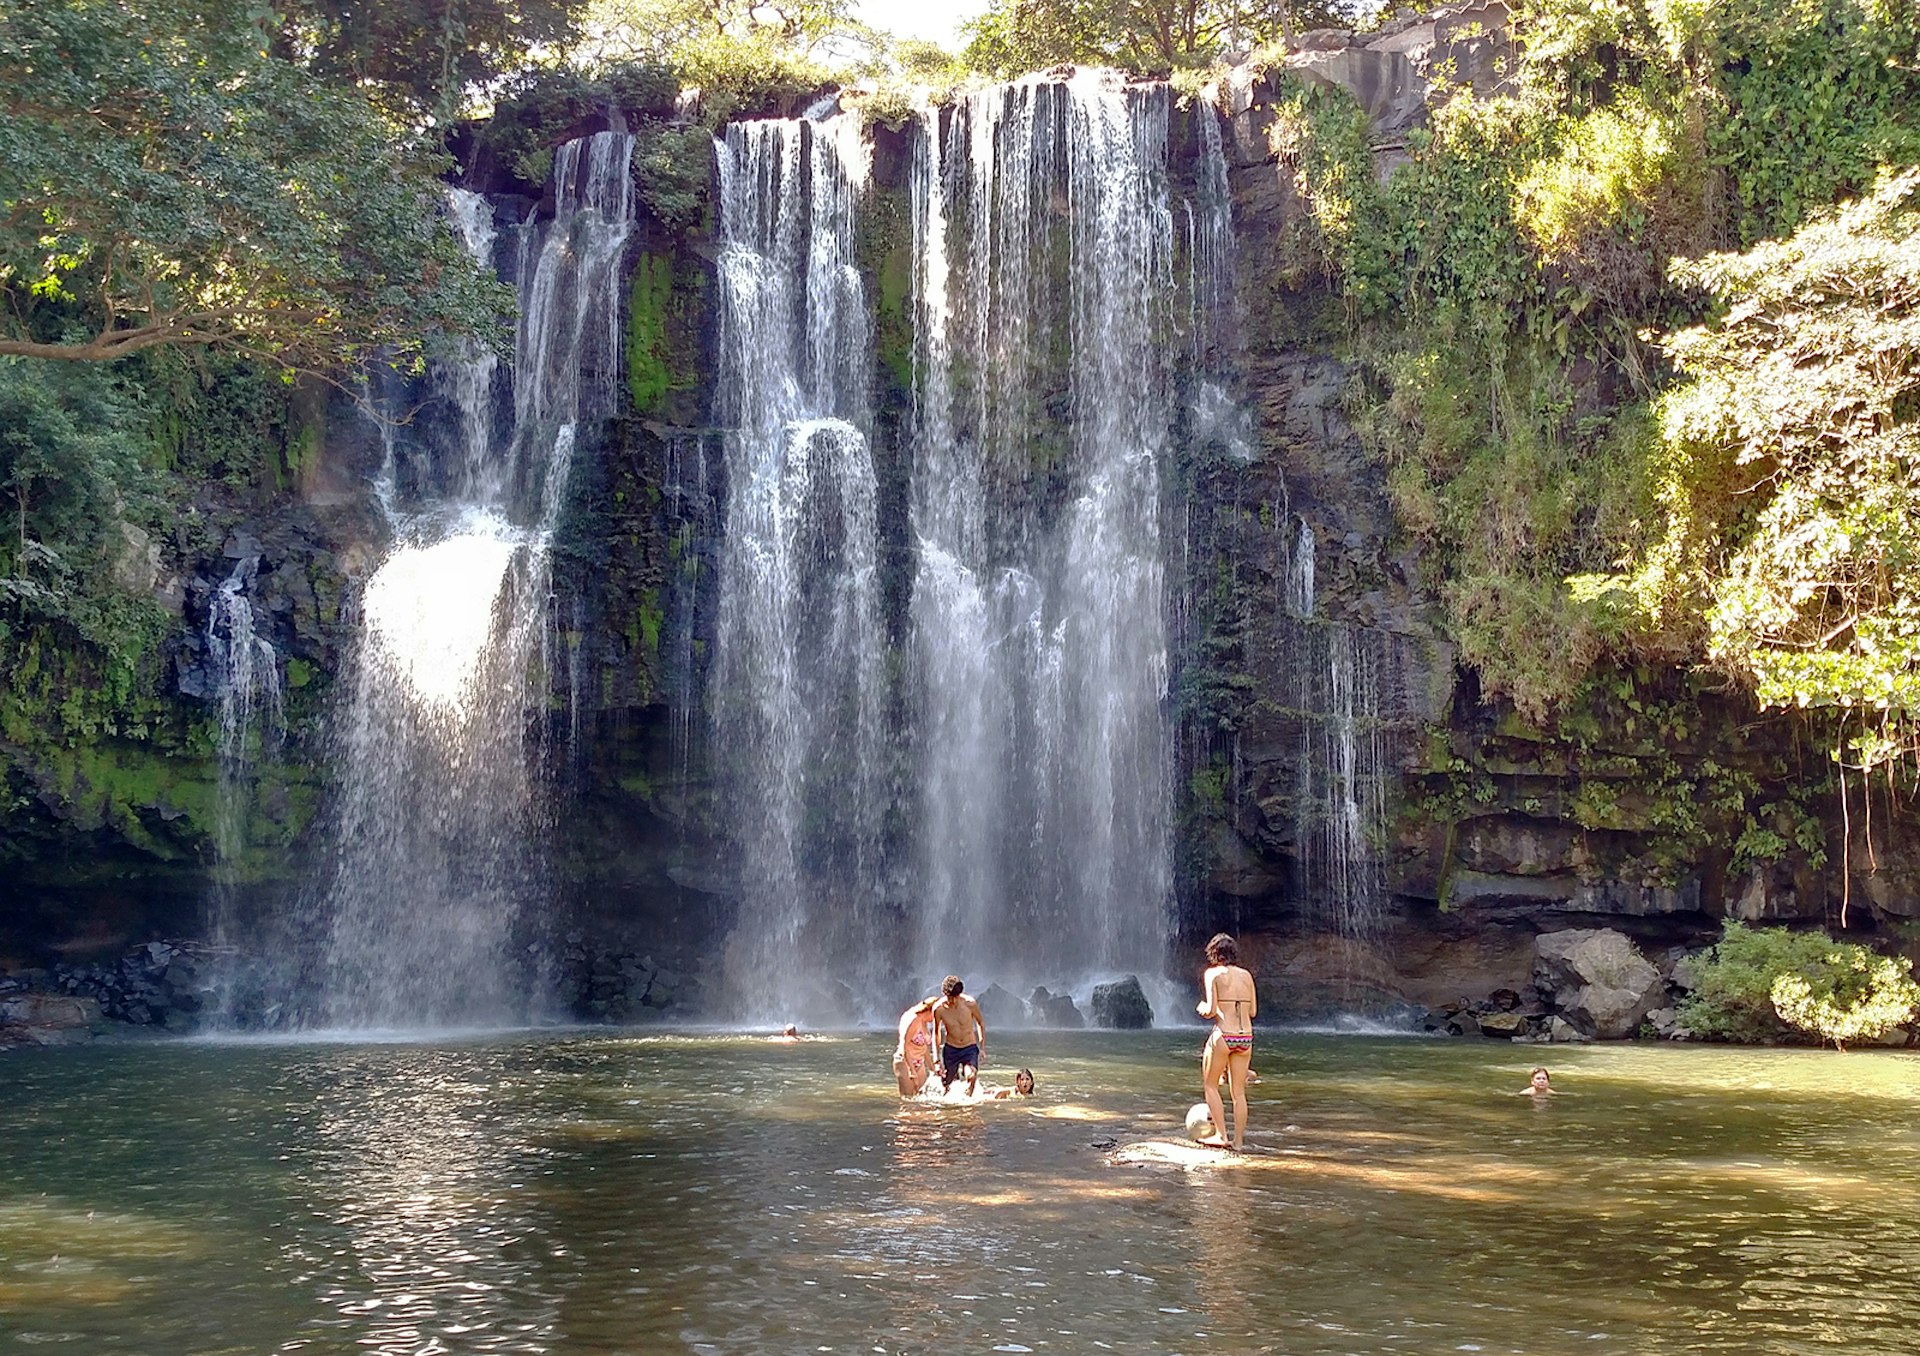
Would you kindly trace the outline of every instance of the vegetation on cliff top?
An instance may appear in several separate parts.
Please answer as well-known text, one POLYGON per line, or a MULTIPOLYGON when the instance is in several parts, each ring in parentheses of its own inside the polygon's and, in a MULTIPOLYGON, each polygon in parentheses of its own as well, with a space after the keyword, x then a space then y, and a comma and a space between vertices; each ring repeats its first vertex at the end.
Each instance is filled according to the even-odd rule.
POLYGON ((1364 374, 1353 407, 1383 464, 1404 529, 1419 542, 1464 657, 1484 683, 1538 721, 1566 705, 1596 667, 1635 662, 1711 664, 1770 704, 1827 708, 1847 733, 1844 761, 1870 766, 1913 744, 1920 721, 1920 651, 1910 485, 1920 466, 1920 315, 1915 305, 1920 144, 1920 20, 1910 8, 1866 0, 1597 7, 1582 0, 1532 0, 1518 17, 1523 57, 1501 95, 1456 91, 1408 141, 1409 162, 1379 182, 1361 113, 1344 99, 1301 88, 1281 110, 1275 147, 1294 168, 1313 220, 1295 260, 1330 277, 1346 301, 1343 329, 1364 374))
POLYGON ((257 11, 238 0, 185 8, 62 0, 23 0, 0 13, 0 353, 59 359, 113 359, 156 346, 229 346, 290 366, 332 369, 373 353, 416 350, 436 334, 487 331, 500 310, 499 288, 474 266, 436 216, 444 160, 428 140, 384 118, 355 90, 324 83, 294 62, 272 56, 257 11))

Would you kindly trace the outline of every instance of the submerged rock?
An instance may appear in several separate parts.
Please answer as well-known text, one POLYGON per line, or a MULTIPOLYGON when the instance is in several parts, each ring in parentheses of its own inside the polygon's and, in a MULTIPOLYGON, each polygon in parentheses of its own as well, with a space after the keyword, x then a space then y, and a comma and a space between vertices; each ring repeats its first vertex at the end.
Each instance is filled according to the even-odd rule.
POLYGON ((0 1048, 21 1045, 52 1045, 81 1043, 91 1039, 94 1027, 101 1019, 100 1005, 91 998, 27 992, 10 994, 0 1000, 0 1048))
POLYGON ((1091 996, 1091 1006, 1095 1025, 1117 1029, 1146 1029, 1153 1025, 1153 1011, 1137 976, 1128 975, 1121 981, 1095 986, 1091 996))

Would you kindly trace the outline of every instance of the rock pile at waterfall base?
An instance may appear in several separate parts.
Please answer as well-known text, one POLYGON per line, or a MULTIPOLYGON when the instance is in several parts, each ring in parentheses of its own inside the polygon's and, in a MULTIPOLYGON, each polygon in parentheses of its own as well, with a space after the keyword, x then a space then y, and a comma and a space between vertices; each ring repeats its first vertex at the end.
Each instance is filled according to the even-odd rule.
POLYGON ((62 963, 0 976, 0 1045, 74 1043, 88 1039, 104 1022, 181 1032, 195 1029, 212 1000, 210 969, 203 946, 180 941, 157 940, 130 948, 119 960, 77 965, 62 963))
POLYGON ((1430 1009, 1417 1020, 1418 1029, 1428 1032, 1532 1042, 1573 1042, 1627 1038, 1648 1034, 1663 1038, 1684 1038, 1675 1016, 1678 987, 1670 973, 1679 953, 1668 955, 1665 969, 1649 960, 1627 936, 1612 929, 1572 929, 1544 934, 1536 940, 1532 982, 1521 990, 1499 989, 1478 1000, 1461 1000, 1430 1009))

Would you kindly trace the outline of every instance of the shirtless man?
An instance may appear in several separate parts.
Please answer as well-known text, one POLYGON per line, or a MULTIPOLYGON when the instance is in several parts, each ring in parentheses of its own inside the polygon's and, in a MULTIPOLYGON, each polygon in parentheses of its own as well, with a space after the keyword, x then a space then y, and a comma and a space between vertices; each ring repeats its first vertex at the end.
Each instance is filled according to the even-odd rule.
POLYGON ((934 1020, 931 1016, 936 1001, 927 997, 902 1014, 898 1024, 898 1040, 893 1056, 893 1066, 900 1095, 905 1097, 918 1096, 930 1077, 929 1060, 934 1033, 934 1020))
POLYGON ((1207 1105, 1219 1134, 1201 1144, 1242 1150, 1247 1119, 1246 1085, 1252 1050, 1252 1022, 1257 1013, 1256 989, 1251 974, 1237 963, 1237 947, 1233 938, 1225 933, 1214 935, 1205 948, 1210 964, 1203 977, 1203 999, 1196 1005, 1199 1015, 1216 1023, 1203 1049, 1203 1086, 1207 1105), (1219 1084, 1223 1072, 1227 1077, 1235 1113, 1234 1135, 1229 1146, 1219 1084))
POLYGON ((979 1066, 984 1054, 985 1036, 984 1021, 976 1001, 963 993, 963 982, 958 976, 948 975, 941 985, 942 996, 932 1010, 940 1034, 941 1048, 941 1075, 944 1088, 949 1089, 965 1070, 967 1096, 972 1096, 976 1090, 979 1066))

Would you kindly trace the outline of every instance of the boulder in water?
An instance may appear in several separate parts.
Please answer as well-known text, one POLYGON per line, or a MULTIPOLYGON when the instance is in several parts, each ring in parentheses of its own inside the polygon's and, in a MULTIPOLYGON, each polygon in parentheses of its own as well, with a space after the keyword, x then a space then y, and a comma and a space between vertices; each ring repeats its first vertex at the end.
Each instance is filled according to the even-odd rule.
POLYGON ((995 983, 978 996, 977 1000, 984 1016, 991 1026, 1025 1026, 1029 1021, 1026 1004, 1015 995, 995 983))
POLYGON ((1069 994, 1052 995, 1044 986, 1035 989, 1029 1000, 1028 1006, 1033 1020, 1039 1025, 1067 1029, 1079 1029, 1085 1026, 1085 1019, 1069 994))
POLYGON ((1137 976, 1129 975, 1121 981, 1095 986, 1090 1000, 1095 1024, 1102 1027, 1118 1029, 1148 1029, 1153 1023, 1152 1009, 1137 976))

